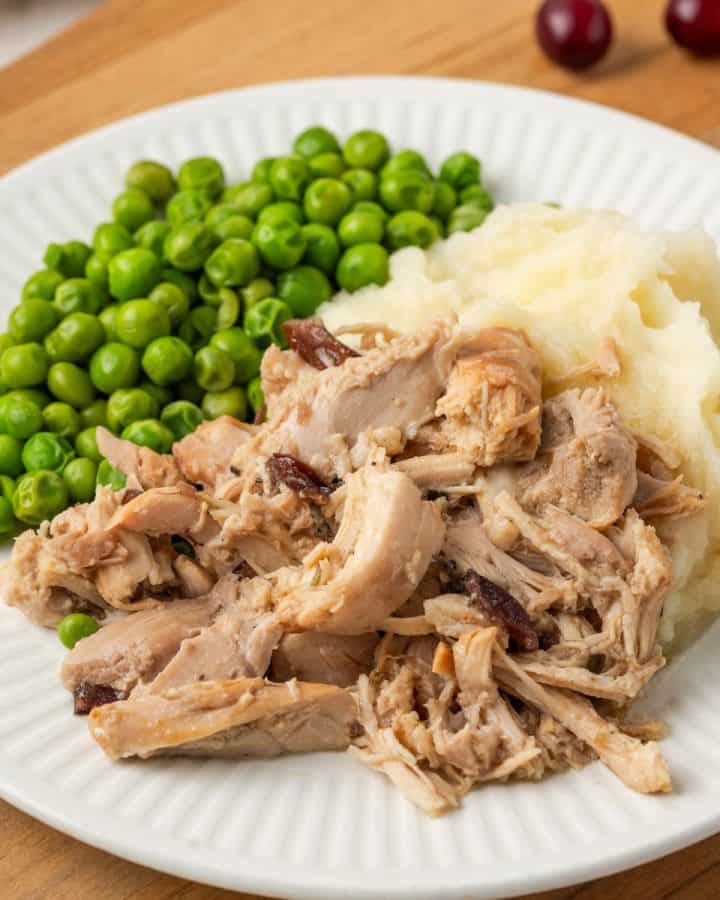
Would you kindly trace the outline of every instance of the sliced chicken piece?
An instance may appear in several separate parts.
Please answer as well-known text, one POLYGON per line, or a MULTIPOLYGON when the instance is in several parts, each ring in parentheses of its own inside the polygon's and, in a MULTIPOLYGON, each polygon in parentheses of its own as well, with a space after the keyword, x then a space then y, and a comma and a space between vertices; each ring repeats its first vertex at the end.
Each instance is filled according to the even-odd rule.
POLYGON ((296 382, 303 373, 308 377, 312 377, 314 369, 302 359, 298 353, 281 350, 277 345, 271 344, 263 355, 260 372, 267 417, 273 417, 275 412, 275 402, 289 386, 296 382))
POLYGON ((430 490, 441 491, 445 488, 471 483, 475 470, 475 464, 466 457, 459 453, 445 453, 443 454, 428 454, 420 456, 415 456, 398 461, 394 465, 395 469, 405 473, 423 490, 430 490))
POLYGON ((256 678, 242 678, 234 680, 218 680, 192 684, 99 707, 92 711, 89 718, 90 734, 113 760, 135 756, 145 758, 156 755, 182 755, 231 758, 250 757, 271 757, 286 753, 346 749, 356 715, 354 701, 347 692, 334 686, 291 682, 279 685, 256 678))
POLYGON ((540 360, 522 332, 507 328, 489 328, 481 331, 464 343, 448 379, 446 391, 437 403, 436 413, 440 418, 438 443, 463 455, 477 465, 488 467, 500 461, 525 461, 533 459, 540 443, 542 392, 540 360))
POLYGON ((278 586, 285 596, 280 602, 280 619, 289 630, 315 629, 342 634, 360 634, 378 629, 386 618, 406 602, 422 579, 432 558, 440 549, 444 536, 444 526, 438 506, 422 500, 421 493, 408 477, 400 472, 383 470, 370 464, 348 478, 346 499, 340 528, 332 544, 321 544, 306 558, 300 571, 289 570, 278 575, 278 586), (283 590, 283 580, 286 576, 290 580, 283 590))
POLYGON ((62 683, 70 691, 75 691, 83 683, 107 685, 122 693, 129 693, 137 684, 151 681, 175 655, 184 640, 198 634, 203 627, 209 625, 218 606, 218 601, 210 597, 197 600, 175 600, 158 607, 131 614, 108 624, 92 635, 78 642, 64 658, 61 670, 62 683))
POLYGON ((129 441, 118 438, 105 428, 99 427, 96 432, 98 449, 107 460, 129 478, 135 479, 142 489, 170 486, 186 481, 172 456, 158 453, 149 448, 139 446, 129 441))
POLYGON ((190 485, 185 482, 169 487, 155 488, 144 492, 131 500, 117 510, 108 524, 108 529, 112 531, 120 529, 127 531, 153 535, 185 535, 200 543, 204 543, 218 534, 220 529, 209 513, 209 507, 200 494, 190 485))
POLYGON ((188 556, 181 554, 171 563, 183 589, 182 595, 186 597, 199 597, 210 593, 215 581, 208 571, 188 556))
POLYGON ((606 765, 629 787, 641 793, 670 792, 672 787, 669 771, 656 743, 652 742, 645 743, 622 733, 618 728, 601 717, 590 702, 572 693, 539 685, 496 645, 495 652, 494 673, 500 684, 511 693, 552 717, 590 747, 606 765))
POLYGON ((637 489, 632 501, 632 507, 646 520, 653 520, 657 518, 670 519, 683 518, 694 514, 706 507, 706 501, 700 492, 684 484, 682 475, 669 479, 661 479, 639 470, 637 489))
POLYGON ((375 651, 380 639, 375 633, 351 636, 330 634, 314 631, 303 632, 284 636, 273 654, 270 673, 273 681, 282 682, 295 678, 301 681, 334 685, 345 687, 353 685, 361 674, 367 674, 373 667, 375 651))
POLYGON ((592 697, 622 703, 635 698, 639 694, 649 681, 665 665, 665 661, 661 656, 643 665, 634 667, 622 674, 614 675, 602 673, 597 674, 584 667, 568 665, 558 665, 541 653, 532 659, 524 655, 515 658, 517 662, 533 679, 542 684, 569 690, 592 697))
POLYGON ((223 416, 202 425, 173 446, 173 455, 180 470, 186 479, 193 484, 200 484, 208 488, 214 488, 225 480, 232 477, 231 466, 233 456, 239 447, 250 440, 257 433, 257 428, 239 421, 229 416, 223 416))
POLYGON ((244 676, 263 676, 269 667, 272 654, 280 641, 283 633, 274 612, 268 584, 261 578, 241 581, 233 576, 227 576, 217 583, 209 599, 217 608, 212 623, 182 643, 178 651, 150 685, 141 688, 141 692, 161 693, 169 689, 194 682, 238 678, 244 676))
POLYGON ((631 503, 637 489, 637 443, 602 389, 567 390, 546 402, 543 409, 543 440, 537 459, 519 472, 516 496, 527 509, 537 509, 549 503, 583 519, 595 528, 604 528, 614 523, 631 503))

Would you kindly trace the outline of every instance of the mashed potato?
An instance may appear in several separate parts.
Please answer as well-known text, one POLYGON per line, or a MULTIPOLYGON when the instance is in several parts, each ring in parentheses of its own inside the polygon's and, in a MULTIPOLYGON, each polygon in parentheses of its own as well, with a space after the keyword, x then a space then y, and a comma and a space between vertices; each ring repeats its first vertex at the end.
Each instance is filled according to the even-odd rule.
MULTIPOLYGON (((596 359, 600 342, 610 335, 621 350, 622 375, 602 380, 627 422, 638 430, 658 435, 679 451, 687 482, 705 492, 708 502, 707 512, 669 527, 663 536, 672 547, 677 584, 665 607, 660 636, 667 645, 686 643, 709 615, 720 610, 720 349, 720 261, 710 238, 700 230, 680 234, 644 231, 622 215, 607 212, 562 210, 540 205, 517 205, 498 208, 475 233, 460 233, 424 252, 411 247, 392 256, 390 282, 382 288, 368 287, 352 295, 342 293, 319 310, 330 330, 357 322, 382 322, 399 331, 411 331, 438 317, 453 313, 470 326, 508 325, 524 329, 542 355, 548 387, 570 369, 596 359)), ((590 375, 574 384, 597 382, 590 375)))

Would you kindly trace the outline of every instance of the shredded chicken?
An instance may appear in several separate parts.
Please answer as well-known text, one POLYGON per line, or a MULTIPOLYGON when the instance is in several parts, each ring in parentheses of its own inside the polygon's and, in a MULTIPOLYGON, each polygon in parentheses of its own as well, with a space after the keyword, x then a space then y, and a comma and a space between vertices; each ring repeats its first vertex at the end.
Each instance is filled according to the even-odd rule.
MULTIPOLYGON (((112 759, 170 754, 240 758, 316 750, 345 750, 384 775, 429 816, 453 810, 472 787, 491 780, 531 779, 598 760, 639 793, 670 791, 671 776, 659 750, 660 723, 632 723, 627 711, 665 661, 657 637, 659 618, 674 577, 665 535, 681 540, 685 523, 703 510, 704 500, 683 478, 677 453, 665 441, 629 430, 603 389, 569 390, 542 401, 541 363, 524 334, 506 327, 462 332, 454 322, 438 321, 417 334, 401 336, 372 324, 353 328, 355 347, 348 347, 314 321, 289 323, 290 349, 269 348, 261 364, 267 419, 256 427, 226 417, 204 424, 163 456, 99 430, 99 448, 129 479, 122 492, 99 486, 94 502, 72 508, 17 539, 5 576, 7 601, 36 623, 53 627, 70 611, 91 611, 103 627, 67 654, 60 674, 79 714, 89 714, 90 734, 112 759)), ((567 374, 619 375, 616 346, 603 343, 598 365, 567 374)))

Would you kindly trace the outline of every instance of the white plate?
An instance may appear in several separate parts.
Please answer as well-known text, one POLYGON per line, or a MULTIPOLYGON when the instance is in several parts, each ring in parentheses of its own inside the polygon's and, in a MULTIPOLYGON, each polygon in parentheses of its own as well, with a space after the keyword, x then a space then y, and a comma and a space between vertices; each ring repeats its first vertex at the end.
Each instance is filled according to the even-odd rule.
MULTIPOLYGON (((470 795, 460 811, 435 822, 424 818, 383 778, 342 755, 315 755, 264 762, 170 760, 111 765, 88 737, 85 721, 71 716, 71 703, 56 677, 62 649, 54 635, 31 626, 13 610, 0 608, 0 795, 32 815, 87 842, 137 862, 219 886, 295 898, 445 898, 509 896, 596 877, 668 853, 720 829, 720 664, 712 632, 652 684, 650 702, 673 730, 664 746, 677 788, 673 796, 647 799, 627 790, 599 764, 537 784, 483 787, 470 795)), ((529 90, 457 81, 382 78, 297 82, 237 91, 183 102, 120 122, 58 148, 0 179, 0 291, 6 315, 48 241, 90 237, 94 225, 105 218, 128 162, 153 156, 174 163, 205 152, 222 158, 233 181, 245 177, 258 157, 286 152, 296 131, 320 121, 345 135, 357 127, 379 127, 397 147, 419 147, 435 165, 453 149, 467 148, 482 156, 487 179, 499 200, 555 200, 564 204, 619 208, 651 226, 678 227, 701 222, 720 239, 720 156, 710 148, 649 123, 592 105, 529 90)))

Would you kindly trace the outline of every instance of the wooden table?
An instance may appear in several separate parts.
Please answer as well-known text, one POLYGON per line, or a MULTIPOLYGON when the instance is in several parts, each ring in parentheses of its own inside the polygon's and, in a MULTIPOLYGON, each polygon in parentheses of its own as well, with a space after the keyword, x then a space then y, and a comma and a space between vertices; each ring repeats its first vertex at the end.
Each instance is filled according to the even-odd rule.
MULTIPOLYGON (((170 101, 229 87, 300 77, 345 74, 417 74, 485 79, 539 87, 589 99, 633 112, 706 140, 720 142, 720 61, 694 61, 669 43, 660 23, 663 0, 615 0, 611 3, 618 37, 610 57, 589 74, 575 75, 551 66, 538 51, 532 33, 533 0, 285 0, 113 0, 52 42, 0 73, 0 173, 65 139, 117 118, 170 101)), ((80 844, 0 803, 0 894, 10 900, 217 900, 240 895, 192 884, 130 864, 80 844)), ((708 898, 720 895, 720 836, 640 869, 586 885, 541 895, 544 900, 644 900, 708 898)))

